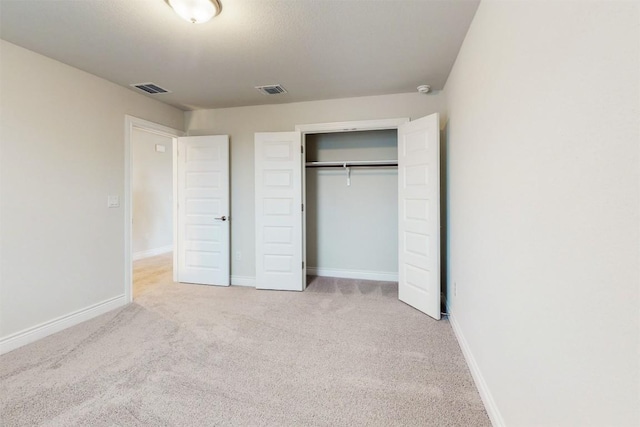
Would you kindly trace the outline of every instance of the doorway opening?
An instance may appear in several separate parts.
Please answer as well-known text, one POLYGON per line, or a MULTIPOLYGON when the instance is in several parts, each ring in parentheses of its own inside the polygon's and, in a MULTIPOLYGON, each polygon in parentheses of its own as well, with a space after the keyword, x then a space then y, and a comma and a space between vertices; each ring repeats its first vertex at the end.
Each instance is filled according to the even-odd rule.
POLYGON ((173 274, 173 165, 172 148, 174 138, 139 128, 134 128, 132 138, 132 249, 133 271, 133 295, 134 299, 161 283, 172 280, 173 274))
MULTIPOLYGON (((440 271, 440 136, 439 115, 435 113, 415 120, 397 119, 300 125, 296 126, 296 132, 256 133, 256 206, 262 204, 270 209, 256 209, 256 250, 258 262, 262 256, 265 262, 256 266, 257 285, 264 289, 305 290, 307 282, 307 229, 305 209, 306 199, 305 166, 318 166, 319 162, 306 162, 307 135, 397 129, 397 241, 398 299, 438 320, 441 316, 440 271), (296 264, 302 266, 302 278, 295 273, 296 264), (275 277, 281 284, 276 288, 268 281, 275 277), (301 146, 300 157, 294 155, 297 143, 301 146), (303 210, 296 212, 296 203, 300 203, 303 210), (274 245, 277 240, 288 244, 274 245), (279 233, 271 232, 277 225, 279 233), (270 216, 279 219, 277 223, 270 216)), ((353 161, 351 167, 345 158, 342 163, 324 166, 342 166, 346 172, 347 187, 351 182, 350 170, 362 161, 353 161)), ((388 166, 392 163, 392 159, 372 160, 388 166)), ((344 230, 339 238, 345 239, 344 230)))
POLYGON ((306 244, 307 285, 326 282, 325 278, 387 282, 398 282, 398 135, 396 129, 307 134, 305 140, 305 190, 305 208, 303 216, 306 244))
POLYGON ((124 201, 125 211, 125 293, 128 303, 159 283, 172 282, 176 279, 175 257, 176 233, 176 164, 177 138, 182 132, 151 122, 126 115, 125 120, 125 193, 124 201))
POLYGON ((342 279, 371 280, 390 282, 398 282, 398 128, 409 122, 408 118, 389 119, 297 125, 296 130, 300 132, 303 146, 302 173, 303 203, 306 208, 302 215, 303 261, 304 287, 318 278, 337 277, 342 279))

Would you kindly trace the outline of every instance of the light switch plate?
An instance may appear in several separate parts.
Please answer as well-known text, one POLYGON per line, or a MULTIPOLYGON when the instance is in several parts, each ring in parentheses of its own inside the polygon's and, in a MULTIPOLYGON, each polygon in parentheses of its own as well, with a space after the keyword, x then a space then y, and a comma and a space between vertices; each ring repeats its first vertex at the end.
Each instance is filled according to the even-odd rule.
POLYGON ((156 144, 155 147, 155 151, 158 152, 164 153, 166 151, 166 147, 165 146, 160 144, 156 144))
POLYGON ((108 197, 107 204, 108 208, 115 208, 120 206, 119 196, 115 195, 109 195, 108 197))

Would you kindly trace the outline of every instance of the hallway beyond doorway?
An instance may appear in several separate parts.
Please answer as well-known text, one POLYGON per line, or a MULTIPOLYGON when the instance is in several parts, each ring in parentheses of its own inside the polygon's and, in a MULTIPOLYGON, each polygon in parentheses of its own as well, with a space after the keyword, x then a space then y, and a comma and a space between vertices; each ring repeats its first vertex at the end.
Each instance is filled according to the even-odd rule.
POLYGON ((138 260, 133 262, 133 297, 135 301, 141 294, 145 293, 152 289, 160 283, 172 281, 173 265, 173 253, 169 252, 164 254, 138 260))

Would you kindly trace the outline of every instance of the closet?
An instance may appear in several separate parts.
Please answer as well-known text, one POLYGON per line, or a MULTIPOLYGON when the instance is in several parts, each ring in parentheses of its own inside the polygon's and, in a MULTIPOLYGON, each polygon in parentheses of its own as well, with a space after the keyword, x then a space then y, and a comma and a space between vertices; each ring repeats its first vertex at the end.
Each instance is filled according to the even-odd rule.
POLYGON ((436 319, 440 319, 440 248, 439 115, 433 114, 416 120, 392 119, 298 125, 293 132, 255 133, 256 289, 304 291, 307 272, 324 275, 394 280, 397 271, 399 299, 436 319))
POLYGON ((305 209, 303 215, 305 222, 304 231, 306 239, 306 270, 309 275, 375 280, 398 281, 398 230, 397 129, 367 131, 307 134, 305 141, 305 209))

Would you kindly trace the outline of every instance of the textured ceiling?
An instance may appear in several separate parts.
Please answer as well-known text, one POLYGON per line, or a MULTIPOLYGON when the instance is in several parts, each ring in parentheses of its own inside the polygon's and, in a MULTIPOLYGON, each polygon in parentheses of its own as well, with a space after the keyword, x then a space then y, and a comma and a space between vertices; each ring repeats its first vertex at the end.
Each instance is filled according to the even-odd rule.
POLYGON ((172 91, 153 98, 186 110, 263 104, 411 92, 420 84, 430 84, 436 91, 443 87, 480 0, 222 0, 223 12, 206 24, 191 24, 178 17, 163 0, 0 0, 0 38, 127 87, 133 83, 152 82, 172 91), (253 86, 273 83, 282 84, 290 93, 272 96, 261 95, 253 86))

